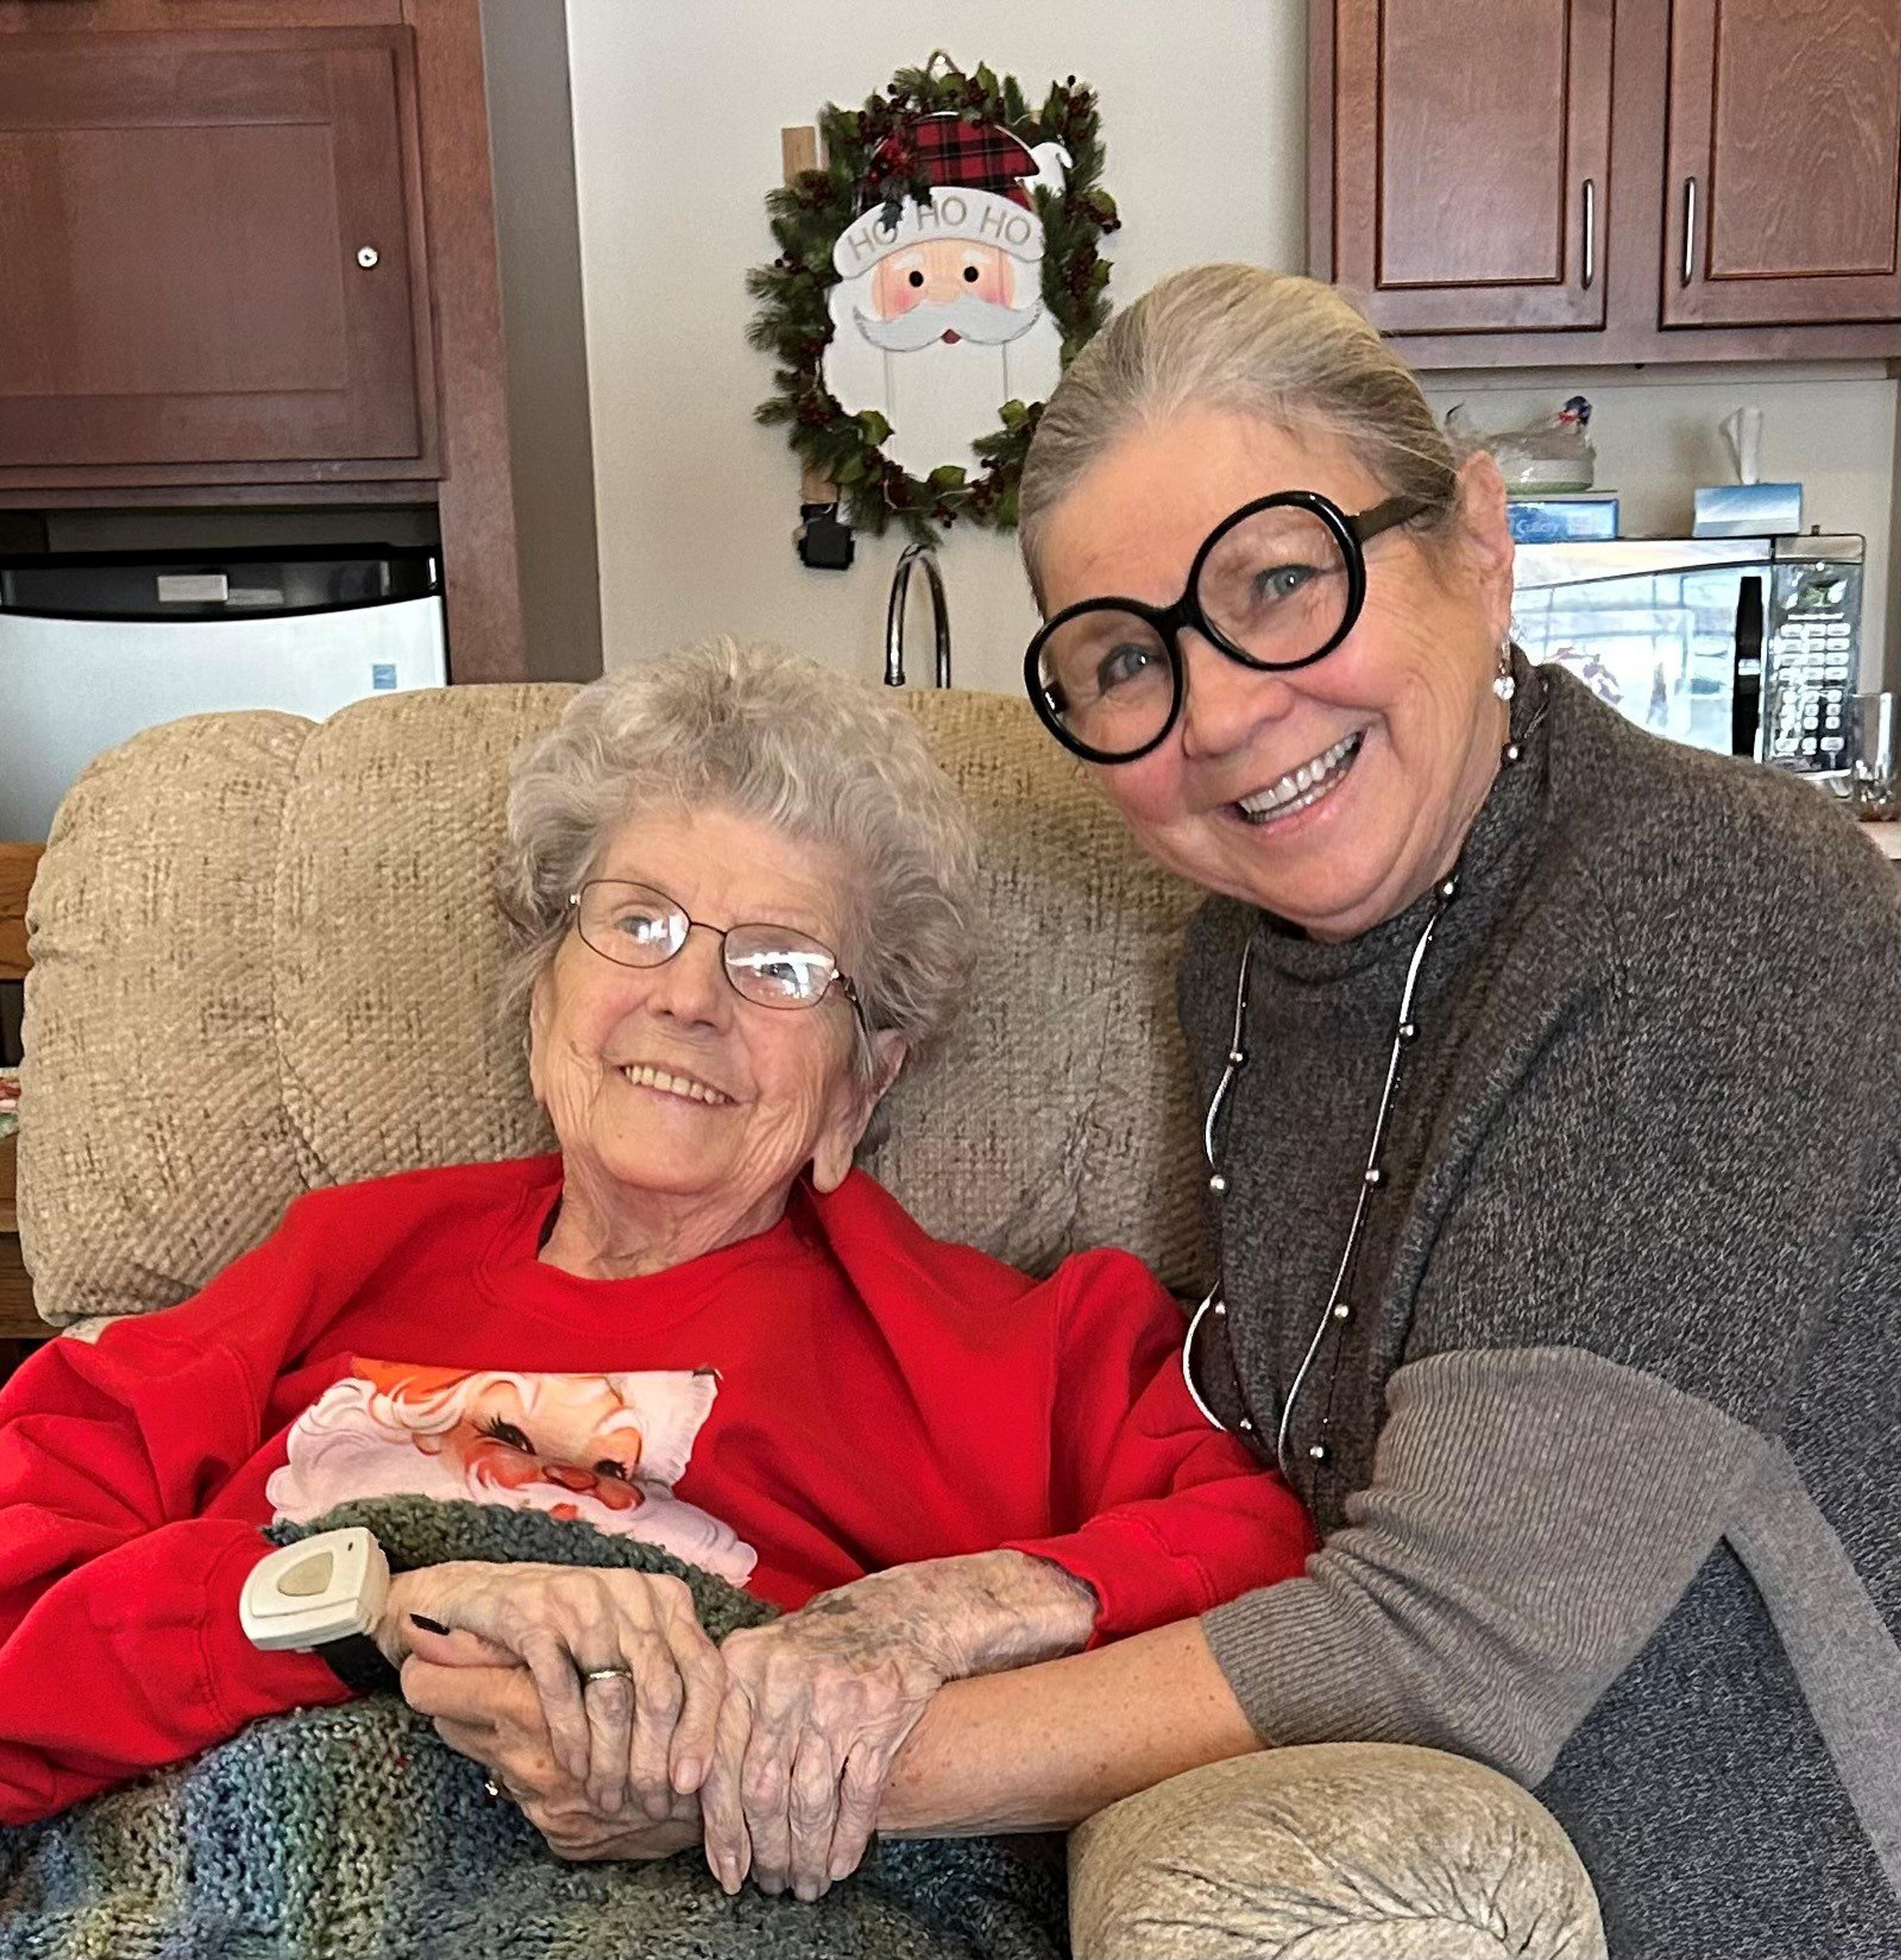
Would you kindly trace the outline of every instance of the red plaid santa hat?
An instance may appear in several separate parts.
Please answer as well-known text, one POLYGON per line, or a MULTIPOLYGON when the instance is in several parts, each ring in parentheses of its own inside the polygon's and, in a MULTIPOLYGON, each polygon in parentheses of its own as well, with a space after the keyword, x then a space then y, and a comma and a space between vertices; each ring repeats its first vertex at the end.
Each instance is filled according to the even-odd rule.
POLYGON ((1053 142, 1032 148, 1001 126, 968 123, 955 113, 923 117, 902 137, 889 138, 874 155, 869 179, 877 186, 900 174, 906 142, 934 187, 928 205, 905 200, 898 223, 887 224, 883 202, 872 203, 839 235, 833 250, 834 266, 842 277, 855 277, 892 253, 933 238, 951 238, 992 244, 1027 262, 1040 262, 1043 250, 1043 228, 1030 192, 1033 186, 1059 189, 1070 158, 1053 142))

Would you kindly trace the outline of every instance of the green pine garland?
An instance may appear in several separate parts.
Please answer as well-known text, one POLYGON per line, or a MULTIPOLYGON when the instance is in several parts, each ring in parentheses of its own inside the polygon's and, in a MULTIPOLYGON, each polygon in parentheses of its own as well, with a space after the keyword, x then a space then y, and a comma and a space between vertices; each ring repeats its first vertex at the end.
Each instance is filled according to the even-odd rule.
POLYGON ((1052 86, 1040 111, 1031 113, 1017 80, 981 65, 966 76, 940 50, 923 67, 901 70, 884 91, 856 110, 828 104, 818 119, 825 168, 804 173, 766 199, 778 257, 747 274, 747 291, 759 304, 748 333, 752 345, 776 358, 773 393, 756 412, 760 422, 786 425, 794 451, 837 485, 852 523, 880 534, 894 514, 915 539, 935 542, 939 529, 961 520, 1008 530, 1017 523, 1018 479, 1041 405, 1004 404, 1001 428, 973 444, 980 466, 974 477, 957 464, 944 464, 918 479, 882 453, 890 425, 875 409, 849 416, 824 387, 821 361, 832 332, 827 297, 837 278, 831 256, 837 237, 862 213, 868 189, 883 198, 888 221, 896 222, 905 201, 927 202, 932 186, 906 137, 924 116, 956 111, 973 123, 1000 125, 1030 145, 1058 142, 1072 160, 1062 192, 1033 192, 1045 234, 1041 296, 1062 332, 1065 365, 1107 320, 1109 264, 1097 255, 1100 239, 1120 224, 1113 199, 1099 185, 1103 156, 1095 91, 1073 77, 1052 86), (899 169, 871 183, 872 158, 893 137, 899 169))

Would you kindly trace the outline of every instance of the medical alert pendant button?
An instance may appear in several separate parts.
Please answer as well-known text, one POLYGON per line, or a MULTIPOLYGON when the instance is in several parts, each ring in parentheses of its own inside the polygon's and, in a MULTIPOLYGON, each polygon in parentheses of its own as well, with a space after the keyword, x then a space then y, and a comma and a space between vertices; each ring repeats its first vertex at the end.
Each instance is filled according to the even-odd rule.
POLYGON ((277 1589, 280 1594, 304 1599, 326 1592, 331 1584, 335 1564, 334 1555, 327 1550, 306 1558, 277 1580, 277 1589))
POLYGON ((390 1571, 383 1549, 370 1532, 358 1526, 327 1532, 271 1553, 254 1567, 245 1581, 239 1602, 240 1624, 253 1644, 266 1650, 307 1650, 367 1633, 377 1622, 390 1590, 390 1571))

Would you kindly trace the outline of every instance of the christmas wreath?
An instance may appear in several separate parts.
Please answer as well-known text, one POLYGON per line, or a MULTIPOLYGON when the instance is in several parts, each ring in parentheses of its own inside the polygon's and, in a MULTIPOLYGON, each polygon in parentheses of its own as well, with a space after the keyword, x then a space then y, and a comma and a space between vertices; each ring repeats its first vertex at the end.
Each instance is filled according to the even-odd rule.
POLYGON ((1100 239, 1119 224, 1114 202, 1100 184, 1103 157, 1096 94, 1073 78, 1052 84, 1040 109, 1032 112, 1016 79, 981 65, 966 75, 940 51, 924 67, 906 69, 857 110, 828 104, 818 119, 824 167, 802 173, 766 200, 778 256, 748 274, 747 289, 758 304, 748 337, 777 360, 772 393, 756 412, 762 423, 784 425, 797 455, 836 485, 852 523, 881 533, 893 515, 922 541, 960 519, 1005 529, 1015 525, 1020 470, 1042 406, 1041 399, 1005 399, 996 427, 967 442, 976 467, 947 459, 914 473, 888 451, 893 422, 860 382, 848 382, 838 342, 842 317, 852 329, 893 336, 860 349, 890 373, 882 349, 960 339, 957 330, 935 331, 937 317, 961 323, 972 342, 965 355, 998 342, 996 374, 1055 375, 1107 320, 1109 264, 1097 254, 1100 239), (855 295, 880 276, 887 298, 868 327, 855 295), (923 298, 954 276, 965 281, 934 312, 923 298))

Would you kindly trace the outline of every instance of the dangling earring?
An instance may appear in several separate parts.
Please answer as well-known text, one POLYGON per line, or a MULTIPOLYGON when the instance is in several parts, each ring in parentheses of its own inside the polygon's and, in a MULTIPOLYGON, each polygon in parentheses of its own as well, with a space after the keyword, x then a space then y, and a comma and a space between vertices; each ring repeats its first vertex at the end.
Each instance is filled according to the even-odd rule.
POLYGON ((1508 633, 1501 641, 1498 652, 1496 675, 1492 683, 1492 691, 1501 702, 1509 704, 1516 695, 1517 683, 1511 670, 1511 644, 1508 633))

